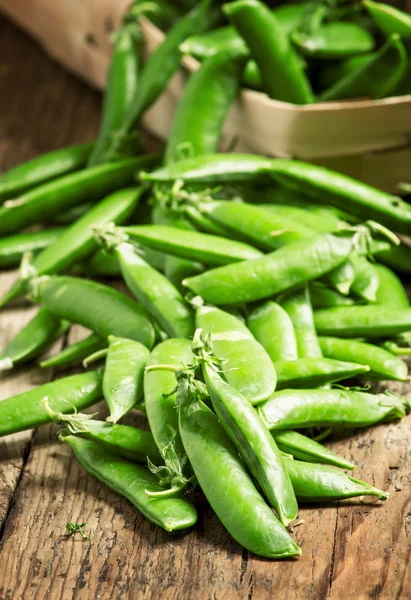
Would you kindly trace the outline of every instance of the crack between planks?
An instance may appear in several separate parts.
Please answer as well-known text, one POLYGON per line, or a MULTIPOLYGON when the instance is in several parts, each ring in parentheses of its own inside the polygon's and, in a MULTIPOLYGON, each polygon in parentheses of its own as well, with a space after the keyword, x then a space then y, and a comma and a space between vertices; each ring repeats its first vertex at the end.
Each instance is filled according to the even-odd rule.
POLYGON ((333 536, 333 544, 331 554, 330 566, 329 575, 328 587, 329 587, 328 593, 330 593, 332 588, 334 568, 335 556, 336 541, 338 525, 338 516, 339 506, 337 503, 336 512, 336 518, 334 531, 333 536))

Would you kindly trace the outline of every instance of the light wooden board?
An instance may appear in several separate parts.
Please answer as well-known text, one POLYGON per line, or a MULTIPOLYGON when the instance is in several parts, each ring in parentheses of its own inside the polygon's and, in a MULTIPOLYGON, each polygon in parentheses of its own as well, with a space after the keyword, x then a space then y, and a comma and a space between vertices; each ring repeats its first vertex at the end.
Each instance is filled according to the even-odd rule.
MULTIPOLYGON (((316 506, 300 511, 305 523, 295 530, 295 536, 304 551, 300 561, 270 562, 250 555, 239 547, 224 530, 199 492, 193 497, 200 513, 197 528, 185 533, 169 535, 142 518, 131 505, 98 483, 79 466, 68 448, 57 442, 55 425, 0 440, 0 599, 50 600, 115 599, 230 600, 309 599, 410 599, 411 595, 411 574, 410 567, 411 535, 410 416, 399 423, 374 428, 332 443, 331 448, 358 464, 355 475, 392 492, 390 500, 384 504, 373 501, 346 501, 330 507, 316 506), (91 542, 64 537, 65 523, 88 521, 91 542)), ((0 165, 2 169, 51 148, 92 138, 97 127, 99 112, 99 97, 52 63, 25 36, 0 19, 0 165)), ((0 378, 0 398, 6 397, 50 380, 55 373, 30 366, 0 378)), ((0 312, 0 342, 1 348, 32 316, 34 308, 20 306, 0 312)), ((5 290, 15 274, 0 274, 0 291, 5 290)), ((411 393, 407 385, 393 385, 398 393, 411 393)), ((77 327, 69 334, 70 342, 81 335, 77 327)))

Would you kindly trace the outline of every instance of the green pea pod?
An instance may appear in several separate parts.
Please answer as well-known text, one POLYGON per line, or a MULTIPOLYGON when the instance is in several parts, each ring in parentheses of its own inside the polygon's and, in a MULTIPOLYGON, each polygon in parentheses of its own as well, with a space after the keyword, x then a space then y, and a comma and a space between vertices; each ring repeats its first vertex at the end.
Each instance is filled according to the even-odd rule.
POLYGON ((383 422, 390 422, 404 417, 409 409, 407 400, 391 394, 372 394, 342 389, 290 390, 277 391, 268 401, 261 404, 257 409, 267 426, 271 430, 296 429, 305 429, 311 427, 333 427, 339 429, 371 426, 383 422))
POLYGON ((158 491, 162 489, 154 475, 146 468, 120 457, 93 441, 84 439, 78 436, 63 434, 60 438, 65 442, 69 443, 79 461, 87 471, 111 489, 128 500, 148 519, 155 524, 170 532, 185 529, 195 524, 197 517, 195 508, 184 497, 160 498, 151 499, 146 493, 146 489, 158 491))
POLYGON ((91 208, 94 203, 88 202, 83 204, 74 206, 70 208, 59 214, 53 215, 52 220, 53 223, 64 225, 70 225, 86 214, 91 208))
POLYGON ((267 298, 322 276, 345 261, 353 248, 350 240, 335 237, 331 234, 321 234, 288 245, 259 259, 249 260, 213 269, 199 275, 186 279, 183 284, 206 301, 210 303, 220 305, 246 303, 267 298))
POLYGON ((143 308, 128 297, 113 288, 88 280, 73 277, 59 276, 43 276, 31 281, 31 297, 56 315, 71 322, 78 323, 91 330, 102 339, 107 339, 110 334, 139 341, 149 348, 154 345, 155 332, 152 324, 143 308))
POLYGON ((331 87, 339 81, 354 74, 358 69, 362 69, 371 60, 375 58, 378 52, 373 52, 350 57, 344 60, 338 61, 326 61, 321 65, 321 69, 318 75, 319 84, 321 89, 326 89, 331 87))
POLYGON ((303 287, 290 292, 284 298, 281 303, 291 320, 294 329, 297 345, 297 352, 298 358, 312 358, 321 357, 322 355, 315 329, 314 322, 313 313, 308 285, 303 286, 303 287))
POLYGON ((146 155, 148 156, 134 158, 82 170, 78 172, 66 175, 37 187, 27 192, 15 200, 6 202, 0 209, 0 236, 8 235, 28 226, 44 221, 52 220, 53 216, 75 205, 82 204, 86 202, 99 200, 108 194, 133 183, 136 170, 145 165, 153 165, 158 159, 158 155, 146 155))
POLYGON ((206 59, 199 69, 191 76, 185 88, 174 115, 170 134, 168 138, 165 154, 165 162, 169 163, 178 161, 184 148, 193 155, 217 152, 223 125, 228 111, 238 92, 241 74, 245 61, 244 56, 236 50, 230 50, 218 53, 206 59))
POLYGON ((347 295, 350 291, 351 287, 355 280, 356 274, 352 259, 350 255, 350 259, 346 261, 340 266, 326 274, 322 280, 333 289, 342 294, 347 295))
POLYGON ((341 219, 337 213, 320 205, 316 207, 307 206, 307 209, 300 206, 285 205, 276 203, 277 204, 259 204, 259 207, 279 217, 285 217, 292 220, 297 223, 305 229, 309 229, 312 236, 312 230, 319 233, 336 232, 349 226, 349 224, 341 219))
POLYGON ((358 256, 352 256, 350 259, 354 267, 355 273, 355 278, 351 286, 351 293, 367 303, 372 303, 376 302, 379 283, 378 273, 372 263, 364 257, 358 256))
POLYGON ((35 187, 74 171, 81 169, 86 163, 93 146, 92 142, 80 145, 67 147, 43 154, 11 169, 5 173, 0 177, 0 201, 2 201, 15 198, 35 187))
POLYGON ((272 98, 296 104, 306 104, 313 101, 313 94, 303 68, 286 34, 274 14, 262 3, 257 0, 238 0, 224 5, 223 9, 231 23, 245 40, 252 56, 260 70, 264 87, 272 98))
POLYGON ((353 98, 370 97, 373 99, 383 98, 389 96, 404 76, 407 66, 407 54, 403 44, 399 35, 393 33, 388 39, 385 44, 373 57, 357 70, 351 73, 320 94, 318 98, 318 102, 323 102, 353 98))
POLYGON ((180 380, 178 394, 179 429, 184 447, 202 491, 224 526, 239 544, 258 555, 270 558, 283 558, 301 555, 301 551, 275 516, 256 489, 230 440, 215 414, 192 393, 185 382, 180 380))
MULTIPOLYGON (((139 79, 139 72, 141 65, 142 35, 136 18, 129 15, 125 22, 116 33, 113 51, 111 57, 106 89, 104 95, 104 100, 100 127, 96 142, 88 161, 89 167, 104 163, 113 158, 108 152, 126 116, 132 108, 138 93, 139 79)), ((137 136, 128 149, 127 156, 133 156, 138 140, 137 136)))
POLYGON ((354 470, 354 465, 348 461, 334 453, 314 440, 307 437, 296 431, 286 430, 272 432, 277 445, 284 453, 292 455, 295 458, 305 462, 316 463, 321 463, 330 464, 345 469, 354 470))
POLYGON ((361 496, 375 496, 381 500, 388 500, 389 494, 364 482, 353 478, 334 468, 325 465, 308 463, 290 459, 285 457, 284 462, 292 483, 296 495, 299 502, 307 503, 326 502, 339 500, 361 496))
POLYGON ((252 309, 247 318, 247 326, 252 334, 267 352, 273 362, 285 360, 293 360, 298 359, 297 342, 293 324, 287 312, 278 304, 269 300, 252 309))
POLYGON ((411 272, 411 247, 404 243, 402 243, 398 246, 393 246, 388 250, 384 250, 376 254, 376 259, 397 272, 401 273, 410 274, 411 272))
POLYGON ((194 321, 191 309, 175 286, 162 274, 152 267, 141 257, 137 254, 133 246, 126 242, 120 242, 113 250, 118 259, 123 277, 127 286, 142 305, 158 322, 163 330, 171 337, 191 337, 194 332, 194 321))
POLYGON ((411 39, 411 19, 410 15, 392 6, 378 2, 378 3, 371 0, 364 0, 363 4, 377 26, 386 36, 390 36, 392 34, 399 34, 403 39, 411 39))
POLYGON ((0 371, 10 369, 19 364, 26 363, 37 356, 54 341, 60 337, 70 326, 69 322, 61 320, 52 314, 46 308, 40 308, 37 314, 29 322, 9 343, 0 355, 0 371))
POLYGON ((206 335, 212 334, 213 346, 215 355, 221 362, 221 368, 227 382, 239 392, 252 404, 256 404, 268 398, 274 393, 276 385, 276 373, 272 362, 267 352, 242 322, 234 316, 213 306, 200 306, 196 312, 195 322, 196 328, 201 328, 206 335))
POLYGON ((320 345, 325 357, 339 361, 349 361, 362 364, 369 366, 370 370, 366 377, 381 379, 390 379, 400 381, 406 381, 408 378, 408 368, 406 363, 382 348, 366 343, 353 340, 329 337, 319 337, 320 345))
POLYGON ((111 423, 115 423, 135 406, 143 398, 143 383, 144 371, 149 355, 149 350, 140 343, 133 340, 111 336, 108 337, 109 344, 103 380, 103 394, 109 408, 110 416, 107 420, 111 423))
POLYGON ((379 284, 376 293, 376 302, 377 304, 393 308, 403 309, 409 307, 410 304, 405 289, 400 280, 391 269, 383 265, 375 264, 373 266, 378 278, 379 284))
POLYGON ((39 366, 43 368, 58 367, 66 367, 81 364, 84 359, 107 346, 106 342, 93 333, 84 339, 65 348, 59 353, 41 362, 39 366))
POLYGON ((323 24, 312 32, 294 31, 291 36, 293 42, 301 52, 307 56, 318 59, 340 59, 359 54, 372 51, 375 45, 372 35, 363 27, 355 22, 347 21, 334 21, 323 24))
POLYGON ((372 306, 361 306, 339 307, 318 310, 314 312, 314 318, 316 329, 318 334, 324 336, 331 336, 347 338, 355 338, 360 337, 371 338, 376 338, 387 337, 411 330, 411 308, 398 309, 377 305, 372 306))
POLYGON ((292 361, 277 361, 275 364, 277 375, 277 389, 294 388, 314 388, 357 376, 368 372, 371 368, 366 364, 361 364, 354 362, 348 362, 340 360, 333 360, 330 358, 314 358, 307 357, 292 361))
POLYGON ((21 233, 0 239, 0 268, 11 268, 19 265, 25 253, 29 252, 35 254, 53 244, 64 232, 65 228, 54 228, 35 232, 21 233))
MULTIPOLYGON (((106 277, 117 277, 122 275, 119 262, 115 254, 109 253, 103 250, 98 250, 82 267, 81 272, 89 276, 106 277)), ((165 271, 166 256, 164 254, 148 248, 140 248, 141 254, 145 261, 154 268, 160 271, 165 271)))
POLYGON ((344 295, 319 283, 313 282, 310 286, 310 296, 313 308, 315 309, 326 308, 330 308, 338 306, 350 306, 355 304, 354 299, 344 295))
POLYGON ((48 424, 53 421, 43 402, 44 397, 48 398, 49 407, 56 412, 66 413, 87 408, 100 400, 102 396, 102 373, 98 371, 90 371, 85 373, 60 379, 6 399, 0 402, 0 436, 3 436, 48 424))
MULTIPOLYGON (((161 454, 172 444, 182 471, 187 470, 187 457, 183 448, 178 429, 178 416, 176 408, 176 381, 175 374, 166 370, 148 370, 144 377, 144 392, 145 406, 151 431, 157 446, 161 454)), ((178 368, 183 368, 193 361, 193 357, 190 340, 184 339, 172 338, 157 345, 150 355, 147 366, 169 365, 178 368)))
POLYGON ((297 517, 298 507, 292 487, 280 452, 273 438, 258 414, 252 407, 244 396, 223 380, 212 365, 204 361, 202 368, 204 379, 214 408, 220 422, 248 468, 260 485, 270 504, 276 509, 279 519, 284 526, 288 526, 297 517))
MULTIPOLYGON (((128 219, 137 205, 145 188, 141 187, 137 189, 128 189, 115 192, 101 201, 71 226, 53 243, 36 256, 32 262, 31 266, 37 276, 60 273, 66 271, 73 265, 80 262, 99 247, 94 235, 93 228, 100 227, 112 222, 120 224, 128 219)), ((27 280, 20 278, 0 300, 0 306, 4 306, 8 302, 23 294, 27 286, 27 280)))
POLYGON ((157 225, 138 225, 119 228, 119 231, 125 232, 131 239, 154 249, 181 257, 213 265, 225 265, 235 262, 253 259, 262 257, 262 253, 248 244, 189 230, 157 225))

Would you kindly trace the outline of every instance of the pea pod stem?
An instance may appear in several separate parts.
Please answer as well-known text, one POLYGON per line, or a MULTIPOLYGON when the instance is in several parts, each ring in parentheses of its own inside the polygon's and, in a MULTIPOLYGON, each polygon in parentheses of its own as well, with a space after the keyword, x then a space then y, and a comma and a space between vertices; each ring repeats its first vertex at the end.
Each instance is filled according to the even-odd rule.
POLYGON ((92 364, 107 356, 108 350, 108 348, 102 348, 93 353, 88 356, 83 360, 82 364, 84 368, 87 368, 92 364))

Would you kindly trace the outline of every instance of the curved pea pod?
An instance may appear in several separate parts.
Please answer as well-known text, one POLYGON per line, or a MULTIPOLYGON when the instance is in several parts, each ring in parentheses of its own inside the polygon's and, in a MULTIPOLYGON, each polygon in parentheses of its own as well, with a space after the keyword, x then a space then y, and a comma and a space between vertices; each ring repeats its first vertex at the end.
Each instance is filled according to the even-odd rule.
POLYGON ((292 361, 277 361, 275 364, 277 375, 277 389, 292 388, 313 388, 335 382, 350 378, 367 373, 370 369, 369 365, 326 358, 312 358, 307 357, 292 361))
POLYGON ((401 281, 391 269, 381 264, 372 265, 378 277, 379 284, 376 293, 376 302, 377 304, 393 308, 403 309, 409 307, 410 304, 404 287, 401 281))
POLYGON ((270 558, 283 558, 301 555, 301 551, 257 491, 235 449, 215 414, 204 404, 181 388, 180 382, 178 411, 179 419, 179 429, 184 447, 202 491, 224 526, 239 544, 258 555, 270 558))
POLYGON ((107 346, 106 342, 93 333, 84 339, 65 348, 59 353, 41 362, 40 367, 44 368, 70 366, 82 363, 84 359, 107 346))
POLYGON ((67 147, 43 154, 11 169, 5 173, 0 177, 0 201, 14 198, 31 189, 46 182, 82 168, 86 163, 93 146, 92 142, 79 145, 67 147))
POLYGON ((293 42, 299 50, 309 57, 321 59, 341 59, 373 50, 375 45, 374 39, 367 29, 354 22, 348 21, 332 21, 322 25, 311 33, 306 33, 302 31, 294 31, 291 36, 293 42))
MULTIPOLYGON (((172 444, 182 469, 187 468, 187 457, 183 448, 178 429, 178 416, 176 408, 176 378, 174 373, 166 370, 148 370, 144 377, 144 392, 145 406, 151 431, 157 446, 161 454, 172 444)), ((158 365, 168 365, 180 368, 192 363, 194 357, 192 353, 190 340, 184 339, 172 338, 157 345, 150 355, 147 366, 158 365)))
POLYGON ((115 423, 138 403, 143 398, 143 385, 144 371, 149 355, 149 350, 139 342, 123 338, 113 336, 108 337, 109 344, 103 380, 103 394, 109 408, 110 413, 109 422, 115 423))
POLYGON ((329 308, 340 306, 351 306, 355 304, 355 300, 338 292, 320 284, 317 285, 315 282, 310 285, 310 294, 312 305, 314 309, 329 308))
POLYGON ((363 4, 377 26, 384 34, 388 36, 394 33, 399 34, 403 39, 411 39, 411 19, 410 15, 392 6, 383 3, 375 2, 371 0, 365 0, 363 4))
POLYGON ((131 239, 154 249, 177 256, 211 265, 224 265, 236 262, 258 258, 263 255, 260 251, 247 244, 200 232, 159 225, 139 225, 120 228, 120 230, 125 232, 131 239))
POLYGON ((239 392, 252 404, 256 404, 268 398, 274 393, 276 385, 276 372, 270 357, 261 344, 254 338, 252 334, 240 320, 234 316, 213 306, 203 306, 197 309, 195 320, 196 328, 202 329, 205 334, 211 334, 215 356, 221 361, 221 368, 227 382, 239 392))
POLYGON ((381 379, 390 379, 400 381, 406 381, 408 378, 408 368, 406 363, 389 352, 378 346, 354 340, 345 339, 330 337, 319 337, 321 349, 325 357, 339 361, 348 361, 355 362, 369 366, 370 370, 366 377, 381 379))
MULTIPOLYGON (((105 198, 91 209, 82 217, 72 225, 53 243, 36 256, 32 262, 31 267, 37 276, 60 273, 66 271, 72 266, 84 259, 98 248, 93 229, 95 227, 102 227, 112 222, 117 223, 122 223, 127 220, 137 205, 144 190, 142 186, 138 189, 128 189, 117 191, 105 198)), ((27 280, 20 278, 0 300, 0 307, 25 292, 27 285, 27 280)))
POLYGON ((351 286, 350 292, 364 301, 370 303, 376 302, 379 283, 378 273, 375 269, 374 265, 364 257, 356 256, 352 256, 350 260, 352 261, 355 271, 355 278, 351 286))
POLYGON ((91 330, 104 340, 110 335, 129 338, 142 343, 149 348, 153 347, 155 336, 155 332, 152 324, 143 308, 128 297, 111 287, 88 280, 73 277, 61 276, 43 276, 31 281, 31 296, 34 301, 40 303, 53 313, 71 322, 78 323, 91 330))
POLYGON ((60 438, 71 446, 78 460, 87 471, 118 494, 124 497, 130 502, 150 521, 170 532, 187 528, 195 524, 197 518, 196 509, 183 496, 170 498, 158 498, 152 499, 148 497, 146 490, 161 491, 162 489, 158 482, 157 477, 146 468, 131 462, 109 451, 95 442, 73 435, 63 434, 60 438))
POLYGON ((98 200, 110 193, 134 183, 135 172, 144 165, 148 166, 153 165, 158 161, 158 155, 148 155, 143 157, 139 157, 93 167, 69 174, 30 190, 15 200, 6 202, 0 209, 0 236, 8 235, 30 225, 45 221, 52 220, 53 216, 62 212, 76 205, 98 200))
POLYGON ((309 358, 321 357, 322 355, 314 325, 314 321, 309 289, 307 285, 303 286, 305 287, 289 292, 281 302, 282 306, 289 316, 292 322, 296 338, 298 358, 311 357, 309 358))
POLYGON ((292 483, 298 501, 305 503, 326 502, 339 500, 361 496, 375 496, 381 500, 388 500, 389 494, 362 481, 355 479, 336 469, 325 465, 302 462, 285 457, 284 462, 292 483))
POLYGON ((402 79, 405 73, 407 66, 407 54, 403 44, 399 35, 393 34, 389 36, 384 46, 377 52, 361 67, 357 70, 347 75, 319 95, 318 100, 320 102, 354 98, 358 98, 366 96, 375 99, 383 98, 389 96, 402 79))
POLYGON ((171 337, 191 337, 194 332, 194 319, 191 309, 175 286, 162 274, 152 267, 140 256, 136 252, 131 244, 124 242, 118 244, 113 251, 119 262, 124 280, 127 286, 142 305, 158 322, 163 330, 171 337))
POLYGON ((377 305, 370 306, 361 306, 339 307, 318 310, 314 312, 314 318, 316 329, 318 334, 324 336, 331 336, 347 338, 355 338, 359 337, 372 338, 376 338, 387 337, 411 330, 411 308, 398 309, 377 305))
POLYGON ((259 67, 264 87, 270 97, 295 104, 306 104, 312 102, 314 97, 307 77, 299 59, 287 35, 282 29, 277 17, 263 3, 256 0, 238 0, 224 5, 223 9, 229 20, 246 42, 251 56, 259 67))
POLYGON ((35 254, 46 248, 58 239, 62 235, 65 230, 64 228, 54 228, 35 232, 21 233, 0 239, 0 268, 11 268, 19 265, 24 254, 28 252, 35 254))
POLYGON ((38 355, 54 341, 60 337, 70 326, 69 322, 60 319, 52 314, 46 308, 41 308, 38 312, 20 332, 13 338, 0 355, 0 371, 13 368, 15 365, 27 362, 38 355))
POLYGON ((355 269, 351 255, 350 259, 346 261, 340 266, 332 270, 324 276, 323 281, 329 286, 342 294, 346 295, 350 292, 352 284, 354 283, 356 275, 355 269))
POLYGON ((259 259, 249 260, 234 264, 212 269, 202 274, 187 279, 182 283, 195 293, 199 295, 208 303, 219 305, 246 303, 267 298, 279 293, 298 286, 310 280, 317 279, 343 262, 351 252, 352 245, 349 240, 335 237, 331 234, 321 234, 288 245, 259 259))
POLYGON ((251 406, 246 398, 223 380, 211 364, 203 363, 202 370, 204 378, 212 403, 220 422, 245 463, 261 486, 269 502, 276 510, 281 522, 287 527, 297 516, 298 508, 294 493, 280 452, 273 438, 258 414, 251 406))
POLYGON ((102 373, 98 370, 84 373, 60 379, 6 399, 0 402, 0 436, 3 436, 48 424, 53 421, 43 402, 43 398, 47 397, 50 408, 56 412, 67 413, 75 410, 82 410, 98 402, 102 397, 102 373))
POLYGON ((339 389, 287 390, 275 392, 272 398, 260 405, 257 409, 267 426, 271 430, 296 429, 305 429, 311 427, 326 427, 345 428, 366 427, 385 422, 390 422, 404 417, 409 409, 408 401, 392 394, 375 394, 339 389))
POLYGON ((330 464, 345 469, 353 470, 355 468, 353 464, 341 457, 337 455, 324 446, 312 439, 307 437, 296 431, 288 430, 272 431, 272 433, 277 445, 282 452, 292 455, 295 458, 305 462, 316 463, 321 463, 330 464))
POLYGON ((247 326, 252 334, 267 352, 273 362, 284 360, 296 360, 298 357, 297 342, 293 324, 287 312, 278 304, 269 300, 252 309, 247 318, 247 326))

